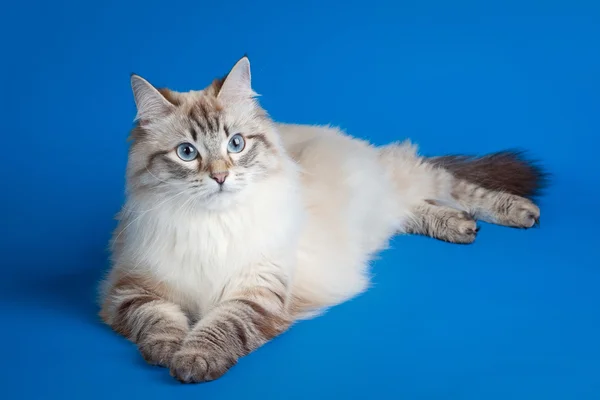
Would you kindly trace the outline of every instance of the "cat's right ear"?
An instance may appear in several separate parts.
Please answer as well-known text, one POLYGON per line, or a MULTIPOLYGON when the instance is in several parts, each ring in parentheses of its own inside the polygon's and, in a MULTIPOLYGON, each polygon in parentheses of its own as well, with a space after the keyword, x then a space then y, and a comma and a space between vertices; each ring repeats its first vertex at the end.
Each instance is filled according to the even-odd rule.
POLYGON ((176 107, 166 99, 156 88, 143 78, 135 74, 131 74, 131 85, 137 110, 137 114, 135 120, 140 122, 142 125, 151 121, 163 118, 173 112, 176 107))

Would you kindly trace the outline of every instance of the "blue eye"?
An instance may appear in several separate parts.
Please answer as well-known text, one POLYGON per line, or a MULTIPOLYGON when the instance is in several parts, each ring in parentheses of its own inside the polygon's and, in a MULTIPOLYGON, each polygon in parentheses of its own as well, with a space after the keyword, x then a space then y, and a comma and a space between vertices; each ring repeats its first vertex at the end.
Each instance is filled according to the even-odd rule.
POLYGON ((245 141, 241 134, 236 134, 231 137, 227 147, 228 152, 233 153, 238 153, 242 151, 245 147, 245 141))
POLYGON ((197 158, 198 154, 197 150, 192 144, 188 143, 183 143, 178 146, 176 150, 178 157, 184 161, 188 162, 193 160, 197 158))

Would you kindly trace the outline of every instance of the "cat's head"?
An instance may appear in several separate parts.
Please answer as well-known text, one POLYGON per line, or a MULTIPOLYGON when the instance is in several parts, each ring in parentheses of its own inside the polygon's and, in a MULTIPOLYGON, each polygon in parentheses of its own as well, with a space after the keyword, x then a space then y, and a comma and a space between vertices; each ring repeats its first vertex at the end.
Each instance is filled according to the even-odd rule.
POLYGON ((216 80, 204 90, 181 93, 165 89, 157 89, 138 75, 132 75, 131 82, 137 110, 136 125, 132 132, 133 143, 129 154, 128 173, 128 190, 133 194, 167 199, 175 195, 196 205, 212 209, 220 209, 228 206, 255 184, 280 170, 284 153, 273 123, 255 99, 256 95, 251 86, 250 64, 247 57, 242 57, 231 70, 225 78, 216 80))

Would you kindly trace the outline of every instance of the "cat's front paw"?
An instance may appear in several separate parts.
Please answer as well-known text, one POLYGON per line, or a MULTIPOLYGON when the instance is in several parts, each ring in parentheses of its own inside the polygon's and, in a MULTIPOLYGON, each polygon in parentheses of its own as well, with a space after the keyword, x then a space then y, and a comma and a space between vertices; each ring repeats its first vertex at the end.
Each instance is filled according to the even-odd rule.
POLYGON ((218 349, 213 349, 212 346, 197 346, 199 347, 184 346, 181 350, 176 353, 171 362, 170 372, 173 377, 183 383, 197 383, 211 381, 219 378, 227 372, 237 362, 238 361, 226 352, 218 349))
POLYGON ((146 339, 139 343, 138 347, 142 356, 149 364, 164 367, 169 367, 172 359, 176 352, 180 349, 183 342, 183 335, 173 335, 157 334, 146 339))

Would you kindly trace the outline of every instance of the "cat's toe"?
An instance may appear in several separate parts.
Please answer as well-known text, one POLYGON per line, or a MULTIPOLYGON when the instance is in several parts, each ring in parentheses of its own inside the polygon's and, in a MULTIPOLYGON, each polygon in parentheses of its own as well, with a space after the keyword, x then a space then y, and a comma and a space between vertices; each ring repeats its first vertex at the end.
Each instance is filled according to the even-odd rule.
POLYGON ((457 212, 455 215, 448 219, 448 241, 460 244, 469 244, 475 241, 479 228, 472 216, 465 212, 457 212))
POLYGON ((175 354, 171 363, 170 373, 174 378, 183 383, 198 383, 210 381, 217 379, 227 372, 235 363, 235 360, 221 356, 211 350, 193 349, 185 348, 175 354))
POLYGON ((524 228, 531 228, 539 224, 540 215, 540 211, 539 207, 532 202, 526 199, 520 199, 513 207, 510 214, 511 220, 513 225, 517 227, 524 228))

